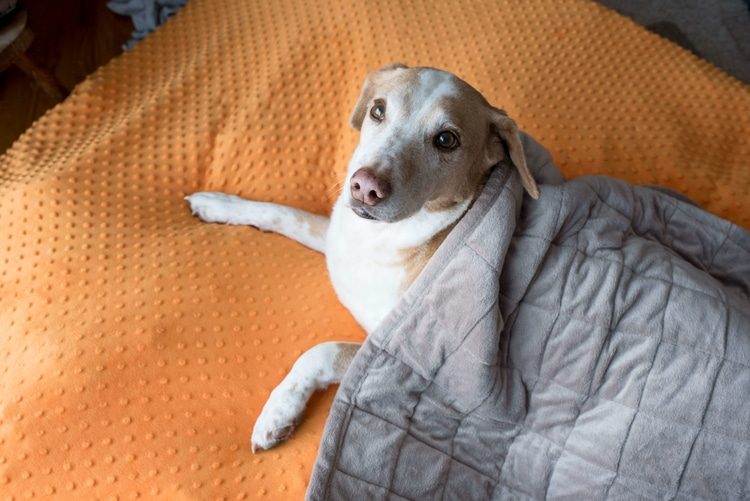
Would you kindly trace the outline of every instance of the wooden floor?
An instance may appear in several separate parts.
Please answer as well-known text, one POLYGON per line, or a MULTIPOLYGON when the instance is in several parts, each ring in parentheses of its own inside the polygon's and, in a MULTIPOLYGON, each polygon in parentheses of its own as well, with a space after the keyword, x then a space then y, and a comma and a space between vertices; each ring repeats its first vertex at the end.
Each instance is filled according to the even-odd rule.
MULTIPOLYGON (((133 27, 129 17, 120 16, 109 11, 104 0, 26 0, 24 4, 28 13, 28 25, 36 37, 27 53, 35 63, 54 74, 65 88, 69 91, 95 69, 123 51, 121 45, 129 39, 133 27)), ((0 153, 4 152, 21 133, 56 103, 50 98, 27 76, 16 67, 12 67, 0 74, 0 153)))

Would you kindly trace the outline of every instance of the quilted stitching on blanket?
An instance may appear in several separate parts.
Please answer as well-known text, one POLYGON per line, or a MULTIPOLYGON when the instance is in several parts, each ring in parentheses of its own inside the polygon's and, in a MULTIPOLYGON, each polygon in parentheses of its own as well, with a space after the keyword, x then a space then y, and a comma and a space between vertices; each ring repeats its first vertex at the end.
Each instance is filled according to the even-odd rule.
POLYGON ((309 492, 310 499, 349 499, 366 493, 373 498, 446 499, 533 498, 601 499, 674 498, 742 499, 750 494, 750 233, 666 193, 602 177, 588 177, 557 185, 543 184, 541 199, 522 201, 517 180, 504 169, 496 172, 479 200, 452 233, 402 303, 366 343, 336 396, 309 492))

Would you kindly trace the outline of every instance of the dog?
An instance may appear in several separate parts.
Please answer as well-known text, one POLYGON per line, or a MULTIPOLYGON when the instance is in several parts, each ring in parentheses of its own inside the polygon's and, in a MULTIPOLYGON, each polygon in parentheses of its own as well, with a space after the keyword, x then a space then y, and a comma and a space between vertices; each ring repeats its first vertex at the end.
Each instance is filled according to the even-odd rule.
MULTIPOLYGON (((540 193, 527 165, 517 125, 503 110, 491 106, 477 90, 453 74, 436 69, 393 64, 368 74, 349 121, 360 133, 360 140, 350 160, 342 191, 329 218, 276 204, 252 201, 228 194, 200 192, 186 197, 193 213, 206 222, 245 225, 282 234, 325 255, 330 278, 338 297, 369 335, 400 299, 455 224, 462 218, 480 191, 491 169, 507 159, 512 163, 526 192, 535 200, 540 193)), ((315 391, 340 382, 360 345, 355 343, 329 342, 316 345, 301 355, 283 380, 272 392, 253 428, 251 443, 253 452, 273 447, 290 436, 301 419, 308 399, 315 391)))

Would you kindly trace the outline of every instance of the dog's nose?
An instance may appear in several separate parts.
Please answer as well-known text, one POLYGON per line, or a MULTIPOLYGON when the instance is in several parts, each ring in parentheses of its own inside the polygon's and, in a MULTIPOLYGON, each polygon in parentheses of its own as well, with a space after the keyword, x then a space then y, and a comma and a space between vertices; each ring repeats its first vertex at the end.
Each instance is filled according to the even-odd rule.
POLYGON ((385 179, 375 174, 373 170, 367 167, 363 167, 356 171, 352 177, 350 183, 352 197, 357 200, 369 206, 374 206, 385 200, 391 194, 391 184, 385 179))

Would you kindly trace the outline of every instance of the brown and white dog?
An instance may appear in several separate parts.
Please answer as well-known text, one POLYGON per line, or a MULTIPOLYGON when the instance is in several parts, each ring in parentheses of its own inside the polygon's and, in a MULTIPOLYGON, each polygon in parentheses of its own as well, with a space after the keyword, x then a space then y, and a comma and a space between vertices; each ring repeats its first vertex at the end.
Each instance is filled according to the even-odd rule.
MULTIPOLYGON (((204 221, 255 226, 262 230, 280 233, 326 255, 329 274, 338 297, 368 333, 372 332, 398 301, 454 225, 460 220, 478 193, 491 168, 504 159, 507 152, 528 194, 537 199, 539 190, 528 168, 516 123, 501 110, 491 106, 479 92, 453 74, 430 68, 411 68, 392 64, 368 75, 349 122, 360 131, 360 141, 349 163, 343 190, 329 218, 271 203, 255 202, 220 193, 196 193, 187 197, 193 213, 204 221)), ((360 344, 330 342, 319 344, 301 355, 283 381, 274 389, 255 424, 251 439, 253 451, 273 447, 291 434, 313 392, 341 380, 360 344)))

